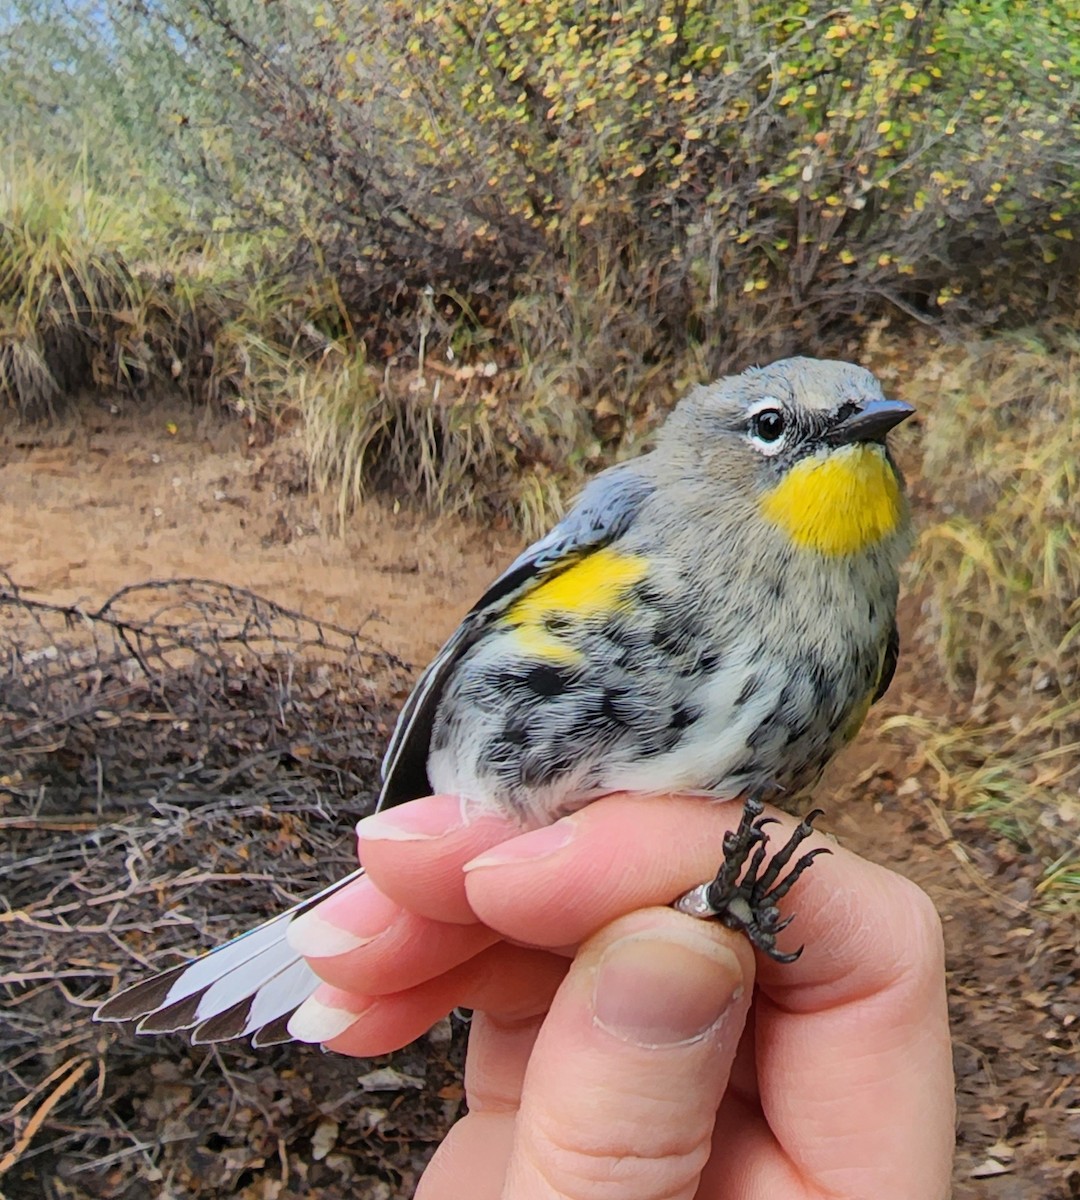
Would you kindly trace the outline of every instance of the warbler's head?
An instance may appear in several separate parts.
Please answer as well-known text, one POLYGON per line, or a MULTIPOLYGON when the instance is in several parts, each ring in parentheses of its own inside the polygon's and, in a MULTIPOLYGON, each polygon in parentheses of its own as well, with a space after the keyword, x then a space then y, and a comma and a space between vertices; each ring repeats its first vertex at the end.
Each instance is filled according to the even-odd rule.
POLYGON ((884 442, 889 430, 916 410, 902 401, 886 399, 876 378, 867 370, 852 363, 799 357, 787 359, 697 388, 680 403, 663 431, 663 442, 670 446, 674 437, 681 446, 681 458, 692 454, 709 477, 728 480, 745 499, 752 496, 762 517, 798 545, 831 557, 858 553, 906 529, 908 517, 901 479, 884 442))

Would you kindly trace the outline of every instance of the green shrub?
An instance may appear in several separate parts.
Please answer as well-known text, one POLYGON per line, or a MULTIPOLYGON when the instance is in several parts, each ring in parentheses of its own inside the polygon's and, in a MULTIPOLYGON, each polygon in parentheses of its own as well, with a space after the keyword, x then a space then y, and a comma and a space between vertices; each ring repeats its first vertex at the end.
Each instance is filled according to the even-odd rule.
POLYGON ((849 344, 852 325, 888 311, 922 319, 1017 323, 1071 301, 1078 251, 1071 238, 1080 210, 1080 9, 1073 3, 857 1, 841 9, 820 0, 723 4, 693 0, 523 5, 513 0, 318 4, 275 18, 236 0, 234 4, 156 9, 229 64, 229 86, 248 106, 234 137, 247 151, 233 201, 251 220, 278 221, 300 210, 374 361, 416 345, 425 298, 432 296, 447 331, 427 348, 453 344, 459 322, 495 337, 501 363, 521 368, 521 390, 507 402, 527 402, 532 379, 563 390, 584 440, 616 447, 647 419, 653 389, 797 349, 826 350, 849 344))
POLYGON ((701 337, 716 335, 753 343, 777 319, 795 321, 805 337, 839 319, 892 304, 930 312, 965 300, 982 308, 1027 291, 1029 303, 1044 295, 1047 266, 1065 249, 1080 207, 1080 109, 1080 11, 1061 4, 857 2, 842 10, 821 2, 733 4, 660 2, 594 5, 456 1, 419 8, 400 34, 389 72, 404 104, 399 115, 413 134, 411 162, 435 198, 456 196, 476 241, 531 246, 523 228, 543 234, 543 251, 564 262, 569 256, 625 254, 637 269, 624 288, 640 290, 638 270, 651 274, 657 320, 701 337))

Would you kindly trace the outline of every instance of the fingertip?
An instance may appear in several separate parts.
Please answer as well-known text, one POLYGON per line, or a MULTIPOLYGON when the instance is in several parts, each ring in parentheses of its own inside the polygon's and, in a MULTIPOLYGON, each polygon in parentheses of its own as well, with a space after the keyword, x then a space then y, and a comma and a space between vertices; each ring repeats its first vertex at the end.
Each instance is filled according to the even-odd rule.
POLYGON ((456 831, 466 825, 466 810, 464 798, 455 795, 439 794, 378 810, 360 820, 356 826, 357 838, 367 842, 386 841, 407 842, 436 840, 456 831))
POLYGON ((351 883, 336 891, 316 906, 292 919, 286 930, 286 938, 290 947, 307 958, 333 958, 356 950, 375 941, 389 930, 402 914, 400 906, 384 895, 369 876, 364 874, 351 883))
POLYGON ((415 1193, 415 1200, 459 1200, 463 1195, 473 1200, 497 1200, 505 1195, 504 1188, 506 1168, 511 1152, 515 1125, 513 1113, 470 1112, 453 1126, 426 1168, 415 1193))
POLYGON ((291 949, 307 958, 318 958, 335 957, 361 947, 373 939, 358 936, 322 917, 317 910, 312 910, 293 919, 286 929, 286 940, 291 949))
POLYGON ((802 1010, 828 1007, 893 986, 898 981, 914 982, 941 973, 945 949, 940 918, 930 897, 913 882, 891 870, 860 857, 836 844, 828 857, 810 867, 784 902, 792 919, 791 935, 806 948, 796 964, 777 963, 762 955, 759 967, 761 988, 782 1003, 797 1005, 802 1010))
POLYGON ((290 1017, 287 1026, 288 1032, 296 1041, 307 1044, 325 1045, 339 1038, 361 1020, 367 1007, 364 997, 347 995, 334 988, 323 986, 305 1000, 290 1017))
POLYGON ((476 919, 467 899, 463 875, 463 864, 521 830, 511 818, 481 809, 458 796, 440 795, 419 799, 372 815, 357 824, 358 854, 365 869, 383 893, 413 913, 445 923, 472 924, 476 919))

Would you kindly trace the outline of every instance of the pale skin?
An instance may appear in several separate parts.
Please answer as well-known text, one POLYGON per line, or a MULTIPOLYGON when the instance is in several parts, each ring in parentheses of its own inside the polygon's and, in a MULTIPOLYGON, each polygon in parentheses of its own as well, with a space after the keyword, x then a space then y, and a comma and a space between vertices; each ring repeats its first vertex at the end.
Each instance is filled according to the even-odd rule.
MULTIPOLYGON (((474 1009, 465 1082, 469 1109, 439 1148, 416 1193, 425 1200, 790 1200, 941 1200, 949 1194, 954 1120, 953 1087, 940 922, 926 895, 903 878, 834 846, 798 883, 784 904, 798 919, 783 936, 782 947, 808 946, 799 962, 784 966, 754 953, 743 935, 673 912, 664 904, 713 873, 723 834, 737 823, 740 806, 687 797, 608 797, 549 827, 521 835, 507 819, 467 813, 455 798, 442 796, 412 802, 360 824, 360 854, 369 874, 298 922, 292 938, 326 982, 299 1018, 302 1032, 344 1054, 373 1055, 405 1045, 456 1005, 474 1009)), ((779 845, 796 822, 783 815, 773 837, 779 845)), ((830 844, 816 833, 806 847, 830 844)))

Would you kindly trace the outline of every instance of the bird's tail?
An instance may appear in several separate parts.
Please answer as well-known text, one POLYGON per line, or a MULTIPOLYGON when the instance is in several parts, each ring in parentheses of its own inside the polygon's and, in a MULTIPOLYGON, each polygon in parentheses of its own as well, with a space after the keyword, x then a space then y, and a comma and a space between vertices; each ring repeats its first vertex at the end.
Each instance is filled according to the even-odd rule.
POLYGON ((272 1045, 292 1040, 286 1026, 293 1013, 321 982, 286 940, 286 931, 293 920, 364 873, 361 868, 264 923, 197 958, 128 987, 105 1001, 94 1013, 95 1020, 137 1021, 137 1033, 168 1033, 188 1030, 194 1044, 218 1042, 251 1035, 254 1047, 272 1045))

